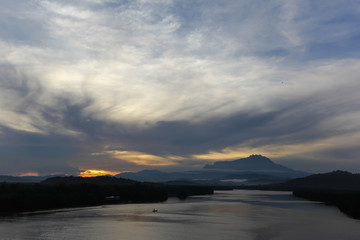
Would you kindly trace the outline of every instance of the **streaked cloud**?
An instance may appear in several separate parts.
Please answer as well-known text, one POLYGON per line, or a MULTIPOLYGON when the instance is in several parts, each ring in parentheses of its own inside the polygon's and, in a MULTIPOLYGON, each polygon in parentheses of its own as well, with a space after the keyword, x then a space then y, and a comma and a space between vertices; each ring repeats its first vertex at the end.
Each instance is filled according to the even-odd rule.
POLYGON ((3 150, 0 163, 2 174, 28 172, 46 173, 61 172, 74 173, 81 169, 99 169, 118 171, 134 170, 152 166, 182 168, 204 161, 236 158, 252 153, 261 153, 290 164, 292 159, 304 159, 303 170, 311 168, 311 163, 321 163, 333 159, 335 149, 338 162, 344 162, 344 168, 353 167, 359 157, 352 144, 358 140, 360 125, 357 120, 359 116, 360 65, 359 56, 360 16, 356 1, 238 1, 115 1, 88 0, 77 2, 65 0, 48 1, 44 0, 27 1, 3 0, 0 5, 0 146, 3 150), (47 153, 40 156, 37 151, 47 153))
POLYGON ((108 150, 101 153, 94 153, 91 155, 95 156, 108 155, 114 158, 118 159, 122 161, 126 161, 137 164, 137 165, 150 166, 170 166, 175 165, 177 164, 171 161, 182 160, 184 160, 184 158, 179 156, 172 156, 162 157, 150 154, 142 153, 143 152, 130 151, 108 150))

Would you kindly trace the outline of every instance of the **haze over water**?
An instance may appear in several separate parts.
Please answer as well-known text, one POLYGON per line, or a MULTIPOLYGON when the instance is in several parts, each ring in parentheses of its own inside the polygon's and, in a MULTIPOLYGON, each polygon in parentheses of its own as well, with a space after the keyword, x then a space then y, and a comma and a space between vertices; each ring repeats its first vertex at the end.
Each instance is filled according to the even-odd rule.
POLYGON ((350 218, 340 212, 337 208, 296 198, 289 192, 234 190, 236 191, 217 191, 211 196, 191 197, 184 201, 171 199, 164 203, 149 204, 110 205, 95 207, 31 213, 16 217, 0 217, 0 233, 1 239, 11 240, 20 239, 84 239, 88 240, 97 239, 154 239, 158 240, 187 239, 207 240, 216 239, 342 239, 359 239, 360 234, 359 221, 350 218), (157 213, 151 212, 154 208, 158 209, 157 213))

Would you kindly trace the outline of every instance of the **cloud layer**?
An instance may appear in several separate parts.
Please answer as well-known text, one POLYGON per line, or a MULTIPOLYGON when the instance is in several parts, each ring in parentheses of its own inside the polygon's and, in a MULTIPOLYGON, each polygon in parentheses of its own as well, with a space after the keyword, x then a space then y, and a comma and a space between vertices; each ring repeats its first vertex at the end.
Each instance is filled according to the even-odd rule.
POLYGON ((136 170, 154 166, 171 169, 198 167, 209 161, 242 157, 252 153, 259 153, 296 168, 311 171, 326 171, 333 167, 354 170, 360 157, 356 144, 360 137, 359 59, 360 17, 357 1, 266 1, 174 1, 168 0, 146 1, 89 0, 77 2, 65 0, 48 1, 44 0, 25 1, 2 0, 0 13, 0 174, 18 174, 35 171, 41 174, 64 172, 73 174, 82 169, 98 169, 118 171, 136 170))

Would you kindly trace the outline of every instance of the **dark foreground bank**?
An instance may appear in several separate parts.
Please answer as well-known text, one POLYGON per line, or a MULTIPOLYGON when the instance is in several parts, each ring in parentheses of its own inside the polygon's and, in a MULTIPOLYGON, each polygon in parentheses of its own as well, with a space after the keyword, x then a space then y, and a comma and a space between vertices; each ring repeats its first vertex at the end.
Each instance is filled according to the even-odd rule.
POLYGON ((213 190, 209 187, 195 186, 176 186, 154 185, 136 182, 127 183, 111 182, 111 180, 103 178, 99 183, 93 178, 87 182, 86 179, 74 178, 63 181, 58 181, 38 183, 0 183, 0 215, 6 215, 21 212, 52 209, 78 207, 102 205, 105 204, 145 203, 149 203, 162 202, 167 200, 169 196, 176 196, 182 199, 192 195, 212 194, 213 190))
POLYGON ((164 201, 168 198, 165 189, 142 185, 126 186, 108 185, 86 184, 71 184, 47 185, 36 183, 30 184, 16 183, 18 184, 2 183, 0 186, 0 212, 4 214, 19 212, 50 209, 91 206, 106 204, 111 199, 113 203, 132 203, 159 202, 164 201), (110 198, 115 195, 117 197, 110 198))

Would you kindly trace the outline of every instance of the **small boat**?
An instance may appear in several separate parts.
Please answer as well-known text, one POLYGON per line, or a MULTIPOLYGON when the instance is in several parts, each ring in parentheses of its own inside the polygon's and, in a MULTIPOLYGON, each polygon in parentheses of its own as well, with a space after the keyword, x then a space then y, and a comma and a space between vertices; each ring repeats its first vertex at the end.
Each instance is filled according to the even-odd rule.
POLYGON ((159 212, 157 211, 159 210, 154 208, 152 212, 154 213, 159 212))

